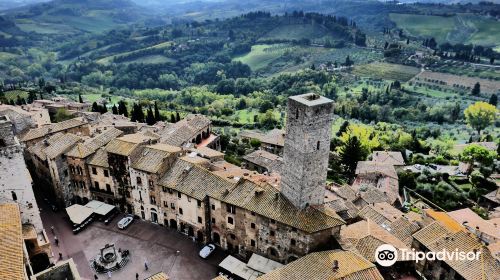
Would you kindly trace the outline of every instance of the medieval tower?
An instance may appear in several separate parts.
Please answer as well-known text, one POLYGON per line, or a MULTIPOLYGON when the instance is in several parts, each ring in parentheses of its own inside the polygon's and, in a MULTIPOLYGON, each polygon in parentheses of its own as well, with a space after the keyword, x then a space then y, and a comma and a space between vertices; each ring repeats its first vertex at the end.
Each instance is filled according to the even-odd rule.
POLYGON ((331 125, 333 114, 333 101, 317 94, 309 93, 304 95, 293 96, 288 99, 288 104, 286 124, 286 130, 283 159, 284 163, 281 182, 281 192, 285 196, 296 206, 300 208, 304 208, 310 205, 322 204, 324 200, 325 186, 327 174, 328 162, 330 147, 331 129, 331 125))

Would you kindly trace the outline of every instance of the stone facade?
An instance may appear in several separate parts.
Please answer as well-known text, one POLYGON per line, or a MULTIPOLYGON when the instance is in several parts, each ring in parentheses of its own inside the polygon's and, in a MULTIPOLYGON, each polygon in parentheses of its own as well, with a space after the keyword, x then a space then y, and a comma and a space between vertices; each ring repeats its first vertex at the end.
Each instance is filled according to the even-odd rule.
POLYGON ((304 208, 310 205, 318 205, 323 204, 327 172, 331 133, 331 125, 333 114, 333 101, 315 94, 305 94, 296 96, 290 97, 288 103, 285 140, 281 189, 282 193, 297 207, 304 208))

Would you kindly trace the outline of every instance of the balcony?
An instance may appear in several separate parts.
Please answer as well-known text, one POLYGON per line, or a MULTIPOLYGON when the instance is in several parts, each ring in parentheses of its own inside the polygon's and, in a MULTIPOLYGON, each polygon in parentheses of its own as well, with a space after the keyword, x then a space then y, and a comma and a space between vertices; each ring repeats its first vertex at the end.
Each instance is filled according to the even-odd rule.
POLYGON ((97 188, 89 188, 91 192, 94 192, 102 194, 110 195, 114 195, 115 194, 111 191, 104 190, 97 188))

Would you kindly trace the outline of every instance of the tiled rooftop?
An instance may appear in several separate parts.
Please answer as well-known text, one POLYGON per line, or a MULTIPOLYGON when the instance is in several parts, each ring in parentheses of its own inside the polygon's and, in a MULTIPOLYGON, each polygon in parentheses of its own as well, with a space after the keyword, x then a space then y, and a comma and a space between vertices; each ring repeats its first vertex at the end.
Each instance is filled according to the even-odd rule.
POLYGON ((13 203, 8 203, 4 204, 0 204, 0 279, 11 280, 25 280, 25 269, 23 259, 23 239, 20 212, 18 205, 13 203))

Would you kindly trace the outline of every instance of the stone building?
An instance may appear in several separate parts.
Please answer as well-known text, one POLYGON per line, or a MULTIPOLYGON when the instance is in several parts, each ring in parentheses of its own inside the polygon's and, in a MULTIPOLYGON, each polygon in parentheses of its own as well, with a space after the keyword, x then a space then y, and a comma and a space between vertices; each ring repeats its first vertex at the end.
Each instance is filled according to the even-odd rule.
POLYGON ((316 252, 303 257, 289 264, 261 276, 256 279, 261 280, 303 279, 318 279, 341 280, 354 280, 358 279, 371 280, 380 280, 385 279, 378 270, 376 266, 358 254, 349 251, 331 250, 330 251, 316 252))
POLYGON ((247 139, 249 142, 253 139, 259 140, 261 144, 260 149, 274 154, 279 156, 283 155, 284 144, 285 140, 285 132, 280 129, 274 129, 267 132, 268 133, 264 133, 257 131, 243 131, 240 135, 240 139, 247 139))
POLYGON ((112 140, 106 146, 107 158, 110 174, 113 180, 116 190, 117 188, 118 196, 115 192, 115 199, 119 200, 121 210, 130 213, 134 213, 133 205, 134 205, 131 195, 131 187, 132 187, 129 169, 132 164, 137 158, 141 156, 142 151, 146 145, 156 144, 159 139, 155 137, 147 136, 143 134, 138 133, 134 134, 129 134, 112 140))
POLYGON ((81 136, 90 136, 90 126, 86 122, 79 118, 71 119, 57 123, 55 123, 30 130, 20 136, 20 140, 28 147, 30 147, 47 137, 53 135, 57 133, 70 133, 81 136))
POLYGON ((158 132, 161 136, 161 143, 165 143, 171 145, 181 147, 190 144, 195 144, 201 146, 205 146, 216 150, 220 150, 220 141, 216 135, 212 134, 211 127, 211 121, 205 116, 198 114, 189 114, 183 119, 176 123, 167 123, 164 129, 158 132))
POLYGON ((33 119, 31 114, 18 106, 14 106, 10 105, 0 104, 0 116, 8 116, 13 125, 14 134, 18 135, 19 134, 29 129, 37 127, 37 123, 33 119))
POLYGON ((73 186, 73 194, 74 198, 73 202, 86 204, 90 200, 97 199, 97 197, 93 196, 90 191, 93 185, 90 179, 90 172, 92 169, 87 169, 86 160, 100 148, 108 144, 112 140, 122 135, 124 132, 112 127, 91 138, 86 139, 85 141, 77 144, 65 154, 69 167, 71 182, 73 186))
POLYGON ((336 214, 324 213, 322 207, 310 207, 306 209, 301 209, 296 207, 276 189, 267 183, 260 185, 244 177, 222 177, 200 165, 189 162, 187 158, 181 158, 167 172, 159 184, 163 187, 162 198, 162 209, 169 226, 178 230, 201 241, 210 241, 233 253, 247 258, 254 252, 264 255, 274 260, 285 262, 291 261, 307 253, 317 250, 323 246, 335 244, 333 237, 338 235, 341 226, 344 222, 336 214))
POLYGON ((0 203, 17 203, 23 234, 27 248, 28 257, 34 257, 39 258, 48 262, 51 258, 51 253, 50 242, 44 230, 39 210, 32 187, 32 180, 25 163, 23 153, 23 148, 18 141, 13 132, 12 124, 7 116, 0 116, 0 203))
POLYGON ((118 190, 116 186, 115 181, 111 176, 110 169, 108 161, 108 155, 105 148, 100 148, 93 154, 87 158, 87 172, 90 178, 89 188, 92 198, 102 202, 105 202, 112 205, 119 205, 120 201, 118 194, 118 190))
POLYGON ((141 152, 140 155, 134 158, 130 167, 130 171, 132 190, 132 197, 134 212, 135 215, 139 216, 144 220, 149 220, 154 223, 164 224, 164 219, 160 218, 161 189, 158 185, 159 180, 166 170, 170 168, 179 156, 183 155, 183 150, 179 147, 172 146, 165 144, 156 144, 145 147, 141 152))
POLYGON ((283 165, 283 159, 275 154, 268 152, 264 150, 258 150, 243 156, 243 164, 242 166, 250 170, 255 170, 260 173, 269 173, 274 172, 281 173, 283 165))
POLYGON ((311 205, 319 205, 323 204, 328 165, 331 133, 331 124, 333 116, 333 102, 326 98, 316 94, 304 94, 290 97, 288 101, 285 142, 284 146, 283 167, 281 186, 281 192, 296 206, 300 208, 305 208, 311 205))
POLYGON ((72 200, 74 191, 69 172, 69 165, 65 153, 69 151, 75 144, 82 141, 82 138, 72 133, 63 133, 59 132, 36 143, 27 150, 33 164, 38 178, 45 183, 39 185, 44 187, 47 194, 51 194, 56 200, 57 204, 61 206, 69 206, 72 200))

